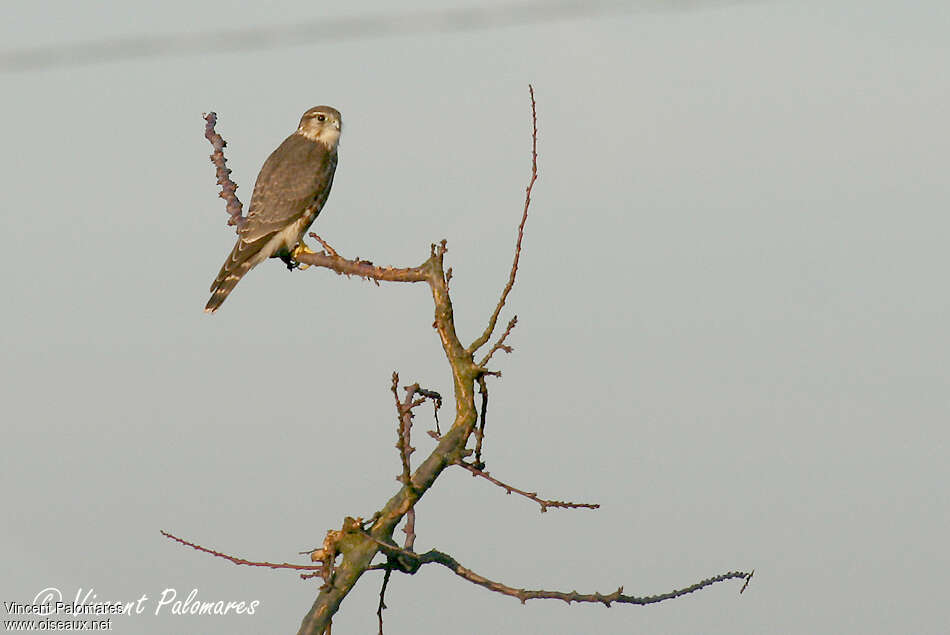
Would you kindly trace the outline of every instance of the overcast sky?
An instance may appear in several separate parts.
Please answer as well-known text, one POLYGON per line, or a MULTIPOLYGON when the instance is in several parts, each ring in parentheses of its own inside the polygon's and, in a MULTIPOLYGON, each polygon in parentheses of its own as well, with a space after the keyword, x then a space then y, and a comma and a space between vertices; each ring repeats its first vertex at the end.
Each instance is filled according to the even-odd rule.
MULTIPOLYGON (((0 9, 3 277, 0 329, 3 424, 0 601, 30 602, 41 589, 55 586, 68 601, 91 588, 99 601, 147 600, 144 614, 114 620, 118 633, 294 633, 319 587, 291 572, 242 568, 169 542, 160 529, 247 559, 297 562, 347 515, 369 517, 396 491, 398 470, 390 375, 451 394, 450 374, 432 325, 431 296, 423 285, 375 285, 317 269, 288 273, 277 260, 254 269, 213 317, 202 313, 209 285, 235 240, 214 182, 201 114, 214 109, 244 204, 263 161, 314 104, 334 105, 345 121, 332 196, 314 228, 345 255, 401 267, 422 263, 432 242, 447 238, 457 327, 466 342, 479 334, 506 278, 530 164, 530 81, 538 97, 540 167, 517 286, 501 319, 519 315, 511 356, 496 357, 486 450, 493 475, 552 498, 601 503, 601 510, 548 512, 450 469, 419 505, 416 548, 445 550, 474 571, 517 587, 656 595, 729 570, 756 568, 744 595, 735 581, 652 607, 520 603, 473 586, 441 568, 393 578, 387 596, 386 633, 945 633, 950 524, 947 244, 950 10, 945 2, 716 1, 603 3, 574 15, 573 3, 488 13, 482 29, 412 13, 448 3, 399 5, 411 18, 342 22, 341 17, 397 15, 389 2, 102 2, 8 2, 0 9), (165 588, 206 601, 259 601, 254 616, 200 617, 153 613, 165 588), (104 49, 62 46, 106 41, 104 49)), ((368 573, 345 603, 333 632, 375 633, 380 573, 368 573)), ((431 450, 428 415, 419 414, 415 442, 419 461, 431 450)))

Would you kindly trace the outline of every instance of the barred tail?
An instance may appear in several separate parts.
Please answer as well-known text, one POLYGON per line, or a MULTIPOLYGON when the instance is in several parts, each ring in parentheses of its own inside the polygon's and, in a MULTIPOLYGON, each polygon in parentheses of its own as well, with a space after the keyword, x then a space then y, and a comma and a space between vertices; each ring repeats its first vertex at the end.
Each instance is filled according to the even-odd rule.
POLYGON ((221 269, 210 288, 212 295, 205 308, 205 312, 213 313, 218 309, 241 279, 260 259, 255 257, 261 248, 261 243, 247 243, 239 239, 221 269))
POLYGON ((213 293, 205 308, 205 312, 210 313, 214 313, 225 300, 246 272, 251 268, 245 264, 240 266, 238 270, 228 273, 222 280, 216 280, 216 284, 212 289, 213 293))

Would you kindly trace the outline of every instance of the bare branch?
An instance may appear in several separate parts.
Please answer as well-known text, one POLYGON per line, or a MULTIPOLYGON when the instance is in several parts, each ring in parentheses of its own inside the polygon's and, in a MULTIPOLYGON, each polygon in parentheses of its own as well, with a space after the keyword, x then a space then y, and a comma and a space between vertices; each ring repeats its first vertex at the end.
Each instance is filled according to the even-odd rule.
POLYGON ((242 213, 242 204, 236 195, 237 185, 230 178, 231 170, 226 167, 226 159, 223 151, 227 144, 225 140, 215 131, 217 117, 215 111, 202 115, 206 122, 205 131, 205 136, 211 144, 214 150, 210 158, 216 169, 217 184, 222 188, 219 197, 226 200, 226 209, 229 215, 228 225, 236 225, 239 230, 246 220, 242 213))
POLYGON ((394 397, 398 417, 397 432, 397 442, 396 446, 399 451, 402 467, 402 474, 398 480, 404 484, 409 483, 411 478, 410 455, 412 451, 410 444, 410 436, 412 421, 411 398, 414 391, 411 387, 406 389, 406 403, 400 403, 397 390, 399 377, 398 372, 393 371, 391 390, 394 397))
POLYGON ((481 403, 479 424, 475 432, 476 441, 475 456, 475 466, 481 469, 485 466, 481 458, 487 414, 488 396, 487 386, 484 375, 480 374, 477 379, 479 387, 479 393, 482 399, 481 403))
POLYGON ((423 269, 425 264, 418 267, 404 268, 382 267, 374 266, 371 262, 359 259, 349 260, 337 255, 331 255, 320 253, 301 253, 296 256, 296 260, 301 264, 331 269, 341 275, 354 275, 366 279, 394 282, 426 282, 429 276, 423 269))
POLYGON ((483 478, 503 489, 509 494, 515 493, 534 501, 539 504, 542 513, 546 512, 549 508, 571 508, 598 509, 600 504, 577 503, 543 499, 539 498, 537 492, 528 492, 507 484, 493 477, 487 472, 479 468, 475 465, 461 461, 456 464, 471 472, 473 476, 483 478))
POLYGON ((464 567, 449 555, 434 549, 422 554, 416 554, 385 543, 381 548, 388 556, 399 555, 401 561, 410 565, 405 572, 413 574, 423 565, 431 563, 440 564, 466 580, 495 592, 517 598, 523 603, 533 599, 558 599, 566 602, 591 603, 599 603, 609 607, 614 603, 641 605, 654 604, 686 595, 723 581, 734 579, 745 579, 747 584, 753 573, 738 571, 729 572, 708 578, 683 588, 657 595, 647 596, 624 595, 622 586, 612 593, 604 594, 598 592, 583 594, 574 591, 568 592, 544 590, 533 590, 519 589, 491 580, 464 567))
POLYGON ((529 90, 531 102, 532 120, 532 161, 531 176, 527 186, 523 214, 519 225, 514 257, 508 281, 482 335, 472 342, 467 349, 470 353, 474 353, 489 340, 495 328, 500 313, 510 292, 514 285, 520 258, 524 229, 528 215, 533 187, 538 177, 537 162, 538 157, 537 150, 537 126, 536 105, 533 87, 529 83, 529 90))
POLYGON ((378 631, 379 635, 383 635, 383 610, 387 608, 385 604, 385 593, 391 576, 392 570, 391 568, 386 568, 382 584, 381 586, 379 603, 377 612, 379 629, 378 631))
POLYGON ((302 565, 286 563, 275 563, 255 561, 251 561, 231 556, 221 552, 206 548, 178 537, 161 529, 161 534, 179 543, 205 553, 221 558, 225 559, 237 565, 272 568, 273 569, 289 569, 301 571, 315 571, 320 572, 324 571, 324 565, 302 565))
POLYGON ((506 329, 479 364, 479 366, 484 368, 491 359, 495 352, 502 350, 506 353, 510 354, 513 350, 513 348, 505 344, 507 338, 517 324, 518 316, 514 316, 509 322, 506 329))
POLYGON ((419 556, 421 563, 435 562, 448 568, 461 577, 473 583, 498 593, 518 598, 522 603, 534 599, 558 599, 566 602, 591 603, 601 603, 608 607, 613 603, 640 605, 649 605, 676 598, 695 592, 716 583, 732 579, 748 579, 749 573, 739 571, 732 571, 705 579, 686 587, 658 595, 646 596, 624 595, 622 586, 612 593, 606 595, 598 592, 582 594, 575 591, 567 592, 558 591, 517 589, 488 579, 464 567, 448 555, 439 552, 431 551, 419 556))
POLYGON ((745 591, 751 581, 752 578, 754 574, 755 570, 753 569, 749 574, 739 592, 741 594, 745 591))

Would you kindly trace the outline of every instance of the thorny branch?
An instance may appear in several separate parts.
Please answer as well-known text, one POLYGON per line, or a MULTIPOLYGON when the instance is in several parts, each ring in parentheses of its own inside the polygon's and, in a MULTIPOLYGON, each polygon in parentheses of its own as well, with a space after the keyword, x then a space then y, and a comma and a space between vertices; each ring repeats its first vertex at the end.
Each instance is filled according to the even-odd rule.
MULTIPOLYGON (((425 270, 429 261, 417 267, 405 268, 382 267, 376 266, 371 262, 357 259, 349 260, 337 255, 331 255, 321 252, 315 253, 299 253, 296 260, 301 264, 326 268, 330 269, 341 275, 354 275, 369 280, 395 282, 427 282, 430 274, 425 270)), ((443 250, 440 256, 445 254, 445 240, 439 248, 443 250)), ((436 249, 435 244, 432 251, 436 249)))
POLYGON ((515 588, 486 578, 463 566, 451 556, 436 549, 420 554, 410 552, 391 544, 379 543, 381 550, 394 562, 401 564, 404 568, 406 573, 413 574, 425 564, 434 563, 442 565, 466 580, 495 592, 517 598, 523 603, 533 599, 558 599, 566 602, 591 603, 601 603, 608 607, 614 603, 641 605, 653 604, 683 596, 720 582, 735 579, 742 579, 746 581, 739 593, 744 591, 754 572, 732 571, 708 578, 686 587, 661 594, 649 596, 624 595, 622 586, 612 593, 604 594, 598 592, 582 594, 575 591, 568 592, 545 590, 531 590, 515 588))
POLYGON ((405 395, 404 401, 400 401, 397 390, 399 377, 398 373, 394 371, 392 377, 391 391, 394 397, 398 418, 398 425, 397 429, 398 437, 396 448, 399 450, 403 471, 398 480, 403 483, 408 483, 410 476, 410 456, 416 450, 411 445, 411 435, 412 421, 414 416, 413 409, 429 400, 433 401, 435 412, 436 422, 438 415, 438 410, 441 406, 442 398, 438 392, 422 388, 417 383, 404 387, 405 395), (416 395, 421 395, 417 399, 416 395))
MULTIPOLYGON (((498 318, 515 283, 519 264, 525 227, 529 211, 533 187, 538 177, 537 162, 537 123, 536 104, 533 87, 529 85, 532 121, 532 154, 531 175, 525 192, 525 200, 522 217, 519 223, 514 256, 507 282, 484 331, 466 350, 472 355, 487 342, 495 330, 498 318)), ((485 366, 497 350, 511 352, 512 348, 504 343, 517 322, 517 315, 509 323, 503 334, 478 365, 482 372, 478 375, 479 391, 482 401, 479 425, 476 432, 475 465, 483 468, 482 451, 487 414, 488 392, 485 375, 496 374, 486 370, 485 366)))
POLYGON ((383 611, 387 608, 385 604, 385 593, 391 576, 392 570, 391 568, 386 568, 380 592, 380 596, 377 613, 379 629, 377 634, 383 635, 383 611))
POLYGON ((487 416, 489 393, 485 377, 489 375, 500 376, 500 372, 488 371, 485 367, 496 351, 503 350, 507 353, 511 353, 514 349, 504 343, 517 323, 517 316, 513 316, 503 333, 478 365, 482 372, 477 378, 481 400, 479 424, 476 430, 475 460, 474 465, 483 470, 482 454, 487 416))
POLYGON ((174 541, 202 552, 221 558, 225 559, 237 565, 272 568, 273 569, 287 569, 305 571, 314 571, 321 572, 325 569, 323 565, 304 565, 285 563, 276 563, 252 561, 234 557, 221 552, 206 548, 178 537, 162 529, 161 534, 174 541))
POLYGON ((530 180, 527 186, 522 218, 519 225, 514 258, 507 283, 483 333, 477 339, 471 343, 467 349, 470 353, 474 353, 488 341, 494 331, 499 315, 515 282, 520 259, 524 229, 528 215, 533 187, 538 177, 537 162, 538 157, 537 148, 537 124, 536 105, 533 86, 529 85, 532 119, 532 164, 530 180))
POLYGON ((411 474, 410 455, 414 450, 410 445, 410 438, 412 422, 412 395, 414 391, 406 387, 406 401, 401 404, 397 391, 399 378, 398 373, 394 371, 392 377, 392 384, 391 388, 395 401, 398 417, 397 434, 398 438, 396 447, 399 451, 402 467, 402 474, 399 479, 401 483, 406 484, 410 483, 411 474))
POLYGON ((462 461, 460 461, 456 464, 470 472, 475 476, 483 478, 505 490, 508 495, 515 493, 531 500, 539 504, 542 513, 546 512, 549 508, 571 508, 598 509, 601 505, 586 503, 577 503, 553 500, 541 499, 536 492, 528 492, 507 484, 491 476, 488 472, 484 471, 476 465, 462 461))
MULTIPOLYGON (((466 447, 478 427, 479 415, 475 405, 476 385, 482 390, 482 408, 487 408, 486 375, 501 376, 484 368, 498 350, 511 351, 506 341, 517 322, 515 317, 478 365, 473 354, 492 338, 500 314, 515 283, 533 187, 538 178, 537 119, 534 89, 529 85, 532 125, 531 171, 508 280, 482 334, 467 347, 462 344, 455 330, 453 306, 449 293, 451 270, 444 267, 446 240, 432 245, 428 259, 418 266, 406 268, 380 267, 367 260, 344 258, 317 235, 312 234, 323 246, 326 252, 298 254, 298 264, 327 268, 341 275, 355 275, 374 282, 425 282, 431 291, 435 309, 433 322, 452 374, 456 417, 447 431, 432 434, 438 444, 413 472, 409 459, 412 450, 409 438, 412 409, 428 398, 435 402, 437 430, 440 396, 415 386, 407 387, 406 401, 400 401, 396 392, 397 380, 394 375, 393 391, 400 416, 399 444, 402 467, 400 490, 368 521, 346 517, 340 530, 328 531, 323 547, 310 553, 315 566, 255 562, 229 556, 162 532, 167 537, 189 547, 238 564, 308 571, 302 577, 321 576, 325 581, 300 627, 298 635, 317 635, 329 632, 330 621, 342 602, 365 571, 383 569, 387 571, 380 594, 379 616, 381 629, 385 590, 392 569, 413 573, 424 564, 438 563, 475 584, 522 600, 545 598, 574 602, 649 604, 678 597, 724 580, 744 578, 747 584, 752 574, 735 571, 704 580, 683 589, 656 596, 641 597, 624 595, 621 588, 609 595, 518 589, 490 580, 463 567, 449 555, 433 550, 420 555, 412 551, 415 538, 415 506, 445 468, 456 464, 512 493, 516 493, 540 504, 542 512, 550 508, 595 508, 599 505, 541 499, 538 495, 503 483, 482 470, 480 455, 483 427, 477 436, 478 451, 475 464, 463 461, 474 452, 466 447), (405 517, 406 548, 398 548, 393 541, 393 532, 405 517), (373 558, 381 551, 387 556, 387 563, 372 565, 373 558)), ((229 226, 243 223, 241 202, 235 196, 236 185, 230 180, 223 153, 225 142, 214 130, 216 114, 207 114, 205 134, 215 150, 211 157, 229 214, 229 226)))
POLYGON ((479 362, 479 366, 483 368, 488 364, 495 352, 502 350, 506 353, 510 353, 514 350, 511 346, 504 344, 507 338, 517 324, 518 316, 514 316, 509 322, 505 330, 483 359, 479 362))
POLYGON ((205 136, 212 145, 214 152, 209 156, 216 169, 216 180, 221 189, 219 196, 226 201, 226 209, 229 215, 228 225, 236 225, 239 230, 246 220, 242 213, 242 205, 236 194, 237 185, 230 178, 231 170, 226 167, 226 159, 223 152, 228 143, 215 131, 217 116, 215 112, 210 112, 202 116, 206 119, 205 136))

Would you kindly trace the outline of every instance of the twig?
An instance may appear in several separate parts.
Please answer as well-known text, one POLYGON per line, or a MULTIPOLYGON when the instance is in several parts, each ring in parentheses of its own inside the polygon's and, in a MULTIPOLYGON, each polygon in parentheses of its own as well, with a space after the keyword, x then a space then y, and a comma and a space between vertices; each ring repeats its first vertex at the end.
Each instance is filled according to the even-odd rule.
POLYGON ((521 253, 523 235, 531 200, 532 189, 538 177, 537 162, 538 157, 537 150, 537 135, 538 131, 537 124, 536 105, 533 87, 529 83, 529 90, 531 102, 532 120, 532 159, 531 176, 527 186, 523 214, 519 225, 514 258, 507 283, 483 333, 468 346, 467 350, 472 354, 488 341, 494 330, 500 313, 510 292, 514 285, 521 253))
POLYGON ((488 579, 463 566, 449 555, 434 549, 422 554, 412 553, 390 544, 379 542, 382 550, 388 556, 399 555, 401 563, 408 564, 406 573, 414 574, 423 565, 431 563, 440 564, 466 580, 495 592, 517 598, 523 603, 532 599, 558 599, 566 602, 591 603, 599 603, 609 607, 614 603, 641 605, 654 604, 695 592, 716 583, 734 579, 745 579, 747 584, 752 574, 747 572, 733 571, 708 578, 686 587, 661 594, 649 596, 634 596, 624 594, 622 586, 611 594, 592 593, 582 594, 575 591, 567 592, 544 590, 533 590, 519 589, 488 579))
POLYGON ((384 601, 386 591, 390 578, 392 572, 392 568, 386 568, 380 592, 380 598, 377 612, 379 629, 378 631, 379 635, 383 635, 383 610, 387 608, 384 601))
POLYGON ((541 499, 536 492, 528 492, 507 484, 493 477, 488 473, 472 464, 460 460, 456 464, 471 472, 473 476, 483 478, 503 489, 509 494, 516 493, 539 504, 542 513, 546 512, 549 508, 559 508, 598 509, 600 504, 577 503, 553 500, 541 499))
POLYGON ((399 451, 402 467, 402 473, 398 480, 405 485, 410 483, 411 476, 410 455, 413 450, 410 446, 410 437, 412 421, 411 398, 414 392, 410 387, 406 389, 406 403, 400 403, 397 390, 399 377, 395 370, 392 375, 392 381, 391 390, 394 396, 398 419, 397 432, 398 437, 396 446, 399 451))
POLYGON ((442 404, 442 397, 440 393, 436 391, 419 387, 417 387, 415 392, 427 398, 432 400, 436 406, 436 409, 440 408, 442 404))
POLYGON ((179 543, 205 553, 221 558, 225 559, 237 565, 272 568, 273 569, 289 569, 303 571, 315 571, 322 572, 326 568, 322 565, 301 565, 286 563, 276 563, 252 561, 234 557, 221 552, 206 548, 178 537, 161 529, 161 534, 179 543))
POLYGON ((488 393, 487 386, 484 375, 479 375, 477 379, 479 386, 479 393, 481 397, 480 417, 479 424, 475 433, 476 440, 475 457, 475 461, 474 465, 480 469, 484 469, 484 464, 481 459, 481 456, 486 422, 488 399, 488 393))
POLYGON ((505 352, 510 354, 514 349, 512 347, 505 344, 507 338, 517 324, 518 316, 514 316, 509 322, 504 332, 492 347, 483 359, 479 362, 479 366, 484 368, 491 359, 495 352, 502 350, 505 352))
POLYGON ((336 257, 340 257, 337 251, 323 239, 320 236, 313 232, 309 232, 309 236, 317 240, 326 251, 329 256, 336 257))
POLYGON ((751 581, 752 578, 754 574, 755 570, 753 569, 749 574, 739 592, 741 594, 745 591, 751 581))
POLYGON ((422 388, 418 388, 417 393, 431 400, 433 404, 433 411, 436 428, 436 435, 441 436, 441 432, 439 428, 439 423, 438 412, 442 405, 442 397, 440 393, 422 388))
POLYGON ((236 225, 239 230, 247 220, 242 214, 242 204, 236 195, 237 184, 230 179, 231 170, 226 167, 226 159, 223 151, 227 144, 225 140, 215 131, 217 117, 215 111, 202 115, 206 122, 205 131, 205 136, 211 144, 214 150, 210 158, 216 169, 217 184, 222 188, 219 197, 226 200, 226 209, 229 215, 228 225, 236 225))
POLYGON ((349 260, 340 256, 336 256, 320 253, 301 253, 296 256, 297 263, 330 269, 341 275, 355 275, 362 278, 379 281, 400 282, 424 282, 428 280, 428 274, 424 269, 425 265, 409 268, 378 267, 370 262, 358 259, 349 260))
POLYGON ((428 400, 432 400, 434 405, 436 422, 438 427, 438 411, 442 403, 442 397, 438 392, 423 388, 417 383, 403 387, 406 393, 403 402, 399 399, 397 390, 399 377, 397 372, 393 371, 391 389, 394 397, 398 419, 398 438, 396 447, 400 452, 402 467, 402 473, 398 480, 405 484, 410 482, 411 468, 409 457, 416 450, 411 445, 411 432, 413 417, 413 409, 428 400), (420 394, 420 398, 415 397, 420 394))

